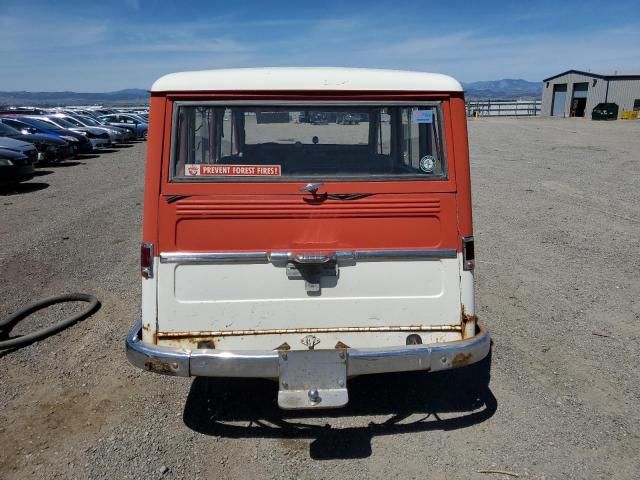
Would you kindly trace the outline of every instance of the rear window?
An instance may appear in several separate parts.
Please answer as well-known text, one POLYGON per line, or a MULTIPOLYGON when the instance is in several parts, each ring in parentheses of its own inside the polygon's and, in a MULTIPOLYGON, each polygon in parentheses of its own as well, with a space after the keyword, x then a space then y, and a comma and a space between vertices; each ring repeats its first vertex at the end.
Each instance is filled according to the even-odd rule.
POLYGON ((348 106, 313 105, 305 106, 240 106, 177 104, 174 112, 171 175, 173 181, 291 180, 296 178, 347 179, 446 179, 446 165, 443 146, 441 109, 439 103, 414 105, 348 106))

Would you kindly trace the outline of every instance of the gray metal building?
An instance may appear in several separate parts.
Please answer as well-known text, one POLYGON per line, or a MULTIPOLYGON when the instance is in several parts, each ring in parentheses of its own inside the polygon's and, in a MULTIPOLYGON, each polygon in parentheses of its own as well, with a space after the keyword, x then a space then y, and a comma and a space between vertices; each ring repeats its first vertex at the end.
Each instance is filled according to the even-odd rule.
POLYGON ((580 117, 585 116, 590 118, 592 109, 599 103, 617 103, 619 108, 618 117, 624 111, 640 111, 640 75, 605 75, 573 70, 569 70, 543 80, 541 115, 566 117, 573 116, 580 117))

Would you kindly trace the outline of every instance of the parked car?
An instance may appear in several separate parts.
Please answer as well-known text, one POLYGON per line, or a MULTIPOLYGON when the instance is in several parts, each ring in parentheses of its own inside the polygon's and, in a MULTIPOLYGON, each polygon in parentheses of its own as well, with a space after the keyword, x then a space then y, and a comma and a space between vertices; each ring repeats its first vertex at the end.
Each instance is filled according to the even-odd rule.
POLYGON ((343 113, 345 114, 338 115, 336 119, 336 123, 338 124, 347 125, 358 125, 360 122, 360 116, 356 113, 343 113))
POLYGON ((94 111, 83 109, 65 109, 56 113, 65 113, 71 115, 80 115, 89 116, 95 118, 97 118, 98 114, 97 116, 94 111))
POLYGON ((38 133, 54 135, 70 143, 75 154, 80 153, 89 153, 93 151, 93 146, 86 136, 63 128, 58 127, 52 124, 33 117, 19 116, 1 116, 0 122, 10 125, 24 133, 38 133))
POLYGON ((37 157, 37 162, 52 162, 61 161, 74 155, 74 154, 68 142, 53 135, 41 134, 23 133, 15 128, 4 123, 0 123, 0 136, 31 143, 35 146, 38 152, 37 157))
POLYGON ((592 120, 616 120, 618 116, 619 106, 615 103, 599 103, 592 111, 592 120))
POLYGON ((37 108, 29 107, 11 107, 9 108, 0 108, 0 114, 5 114, 28 115, 36 115, 45 114, 49 113, 46 110, 37 108))
MULTIPOLYGON (((349 378, 369 374, 467 369, 456 388, 472 388, 489 378, 491 338, 476 316, 474 286, 475 265, 470 176, 464 94, 461 84, 449 76, 428 73, 339 68, 274 69, 262 68, 169 74, 153 83, 151 115, 156 127, 149 133, 140 271, 142 279, 141 313, 126 340, 129 362, 154 373, 179 376, 258 377, 278 380, 277 404, 284 409, 338 408, 347 404, 349 378), (306 113, 313 123, 326 123, 336 103, 344 113, 368 112, 375 119, 389 114, 389 122, 372 121, 361 128, 333 124, 335 142, 316 142, 328 129, 323 125, 297 123, 298 113, 306 113), (252 116, 273 109, 288 113, 290 121, 275 128, 255 128, 252 116), (269 90, 268 100, 256 100, 255 91, 269 90), (292 105, 290 91, 296 91, 297 103, 292 105), (189 97, 189 102, 174 101, 179 96, 189 97)), ((413 395, 412 389, 398 389, 397 398, 413 395)), ((386 379, 380 379, 376 389, 391 388, 386 379)), ((271 398, 255 398, 256 402, 271 404, 271 398)))
MULTIPOLYGON (((91 140, 90 134, 107 134, 109 141, 109 145, 114 145, 123 141, 124 141, 124 137, 120 131, 115 129, 116 127, 97 125, 90 125, 87 121, 82 119, 80 115, 72 115, 63 113, 53 115, 58 118, 61 118, 74 125, 78 128, 87 131, 91 140)), ((94 146, 104 146, 102 145, 96 145, 94 142, 94 146)))
POLYGON ((129 129, 122 127, 118 127, 110 125, 101 119, 87 116, 79 116, 89 124, 94 126, 105 127, 112 129, 119 132, 122 136, 122 141, 126 142, 137 139, 135 133, 129 129))
POLYGON ((148 128, 148 124, 142 119, 132 114, 113 114, 99 117, 109 125, 126 128, 134 132, 137 138, 141 139, 146 137, 148 128))
POLYGON ((29 180, 34 177, 34 161, 25 155, 17 151, 0 148, 0 186, 6 186, 29 180))
POLYGON ((113 144, 123 143, 130 139, 134 139, 132 133, 123 128, 100 123, 96 118, 84 115, 78 114, 73 116, 78 121, 88 127, 101 128, 106 130, 111 137, 113 144))
POLYGON ((0 136, 0 148, 16 152, 26 156, 32 163, 36 163, 38 159, 38 152, 36 148, 33 144, 20 140, 8 137, 0 136))
POLYGON ((63 117, 64 114, 51 114, 53 115, 39 116, 37 118, 62 128, 76 132, 86 136, 89 140, 94 148, 99 147, 108 147, 111 143, 111 139, 108 133, 106 132, 91 128, 79 126, 63 117))
POLYGON ((92 110, 99 116, 101 116, 115 114, 121 113, 119 111, 115 109, 105 108, 98 108, 100 109, 96 109, 92 110))
POLYGON ((312 112, 308 112, 307 117, 312 125, 321 125, 328 124, 329 120, 327 114, 324 112, 310 111, 312 112))

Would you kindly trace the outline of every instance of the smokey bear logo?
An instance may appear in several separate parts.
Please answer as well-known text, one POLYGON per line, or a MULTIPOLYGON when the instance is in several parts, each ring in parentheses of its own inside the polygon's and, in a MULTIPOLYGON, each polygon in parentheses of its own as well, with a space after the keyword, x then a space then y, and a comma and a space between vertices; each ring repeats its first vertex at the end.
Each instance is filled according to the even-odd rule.
POLYGON ((188 171, 188 175, 193 176, 197 176, 199 173, 199 167, 197 166, 189 166, 187 170, 188 171))

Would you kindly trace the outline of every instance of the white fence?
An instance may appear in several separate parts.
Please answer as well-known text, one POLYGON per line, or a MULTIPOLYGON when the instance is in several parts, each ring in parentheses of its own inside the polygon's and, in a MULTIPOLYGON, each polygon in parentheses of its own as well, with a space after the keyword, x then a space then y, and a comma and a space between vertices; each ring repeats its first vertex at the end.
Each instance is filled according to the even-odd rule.
POLYGON ((541 100, 512 101, 492 100, 481 100, 477 101, 466 101, 467 117, 480 116, 535 116, 540 114, 541 100))

